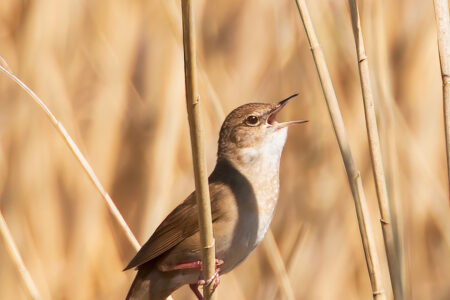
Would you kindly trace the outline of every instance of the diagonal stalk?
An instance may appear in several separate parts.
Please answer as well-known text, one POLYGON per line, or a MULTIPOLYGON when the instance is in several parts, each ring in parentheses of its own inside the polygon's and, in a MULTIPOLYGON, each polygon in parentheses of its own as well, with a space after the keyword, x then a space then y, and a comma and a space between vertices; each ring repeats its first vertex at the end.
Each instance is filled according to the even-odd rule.
MULTIPOLYGON (((115 204, 109 195, 105 190, 88 162, 76 144, 68 133, 63 125, 56 118, 45 104, 33 91, 11 72, 1 65, 0 66, 0 71, 4 72, 7 76, 15 82, 24 90, 25 90, 44 112, 52 124, 54 126, 78 161, 89 178, 106 202, 110 211, 114 218, 119 224, 129 241, 135 250, 139 250, 141 246, 134 235, 126 222, 115 204)), ((1 62, 6 65, 6 62, 0 57, 1 62)), ((173 300, 170 296, 167 300, 173 300)))
POLYGON ((115 204, 100 182, 90 165, 80 150, 66 130, 62 123, 58 121, 54 115, 40 98, 27 86, 18 78, 13 74, 2 66, 0 64, 0 70, 5 73, 31 96, 34 101, 40 106, 47 116, 52 124, 57 130, 79 162, 93 184, 107 203, 111 213, 123 230, 129 241, 136 250, 140 250, 140 245, 115 204))
POLYGON ((359 72, 364 104, 365 117, 371 157, 379 207, 381 218, 381 223, 390 276, 395 300, 403 300, 402 282, 399 261, 397 255, 393 230, 391 220, 391 215, 389 207, 389 202, 381 152, 377 122, 376 118, 375 107, 371 85, 368 62, 366 55, 362 33, 358 8, 356 0, 349 0, 352 24, 358 61, 359 72))
POLYGON ((267 259, 274 273, 276 279, 277 279, 280 291, 283 296, 283 299, 288 300, 295 300, 295 294, 284 262, 272 231, 270 229, 266 235, 262 243, 263 248, 267 257, 267 259))
POLYGON ((346 135, 344 124, 332 83, 324 57, 316 36, 305 0, 296 0, 296 4, 302 21, 312 53, 321 84, 332 123, 342 156, 353 197, 363 246, 374 299, 386 299, 386 297, 382 282, 383 278, 381 272, 378 256, 376 250, 374 234, 370 222, 370 216, 362 184, 360 173, 355 164, 346 135))
POLYGON ((30 296, 33 300, 38 300, 42 299, 30 274, 30 273, 26 267, 20 254, 5 220, 0 210, 0 234, 4 240, 7 251, 16 267, 23 280, 28 292, 30 296))

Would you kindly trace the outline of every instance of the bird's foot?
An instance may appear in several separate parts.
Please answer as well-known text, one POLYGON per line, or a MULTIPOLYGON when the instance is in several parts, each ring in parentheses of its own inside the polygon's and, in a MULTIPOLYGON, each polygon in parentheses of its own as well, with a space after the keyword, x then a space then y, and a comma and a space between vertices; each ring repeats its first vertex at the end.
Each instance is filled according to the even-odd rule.
POLYGON ((212 288, 212 292, 214 292, 220 282, 220 278, 219 271, 220 273, 220 268, 216 268, 216 271, 212 277, 205 281, 206 280, 201 279, 195 284, 191 284, 189 285, 191 289, 198 299, 199 300, 203 300, 203 297, 198 288, 200 285, 204 285, 209 286, 207 285, 213 284, 212 288))
MULTIPOLYGON (((217 259, 216 260, 216 267, 215 272, 213 276, 207 280, 199 279, 196 284, 191 284, 189 285, 191 289, 196 296, 198 300, 203 300, 203 297, 198 288, 201 285, 206 286, 210 286, 208 285, 213 284, 212 288, 212 292, 214 292, 220 282, 220 270, 219 266, 223 264, 223 260, 217 259)), ((202 263, 201 261, 198 261, 194 262, 186 263, 179 265, 175 266, 177 270, 178 269, 188 269, 197 268, 201 270, 202 270, 202 263)))
POLYGON ((214 292, 220 282, 220 276, 219 274, 220 270, 219 266, 223 264, 224 263, 223 260, 217 259, 216 260, 215 273, 208 279, 206 281, 203 279, 199 279, 197 283, 197 285, 204 285, 208 286, 212 283, 213 284, 212 288, 212 292, 214 292))
POLYGON ((220 268, 216 268, 216 270, 214 274, 207 280, 206 281, 202 279, 198 280, 197 285, 205 285, 207 286, 213 283, 212 290, 213 291, 216 289, 220 282, 220 278, 219 271, 220 273, 220 268))

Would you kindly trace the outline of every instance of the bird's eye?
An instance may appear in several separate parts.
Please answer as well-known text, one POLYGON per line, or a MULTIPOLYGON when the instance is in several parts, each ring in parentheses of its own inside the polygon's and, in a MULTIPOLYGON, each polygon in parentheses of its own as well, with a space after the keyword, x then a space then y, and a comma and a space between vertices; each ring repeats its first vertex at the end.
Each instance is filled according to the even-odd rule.
POLYGON ((257 126, 259 123, 259 118, 257 116, 251 115, 246 118, 245 123, 250 126, 257 126))

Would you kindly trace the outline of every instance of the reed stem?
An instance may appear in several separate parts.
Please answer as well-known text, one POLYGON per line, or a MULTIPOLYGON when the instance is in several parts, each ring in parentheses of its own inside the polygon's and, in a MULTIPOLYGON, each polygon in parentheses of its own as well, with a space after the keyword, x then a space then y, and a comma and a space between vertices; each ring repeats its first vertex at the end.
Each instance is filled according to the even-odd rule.
POLYGON ((369 69, 368 61, 365 50, 358 8, 356 0, 349 0, 353 32, 355 40, 361 87, 363 97, 365 117, 371 157, 379 207, 381 218, 380 223, 381 223, 387 259, 388 260, 389 272, 394 295, 394 299, 403 300, 403 288, 399 260, 397 255, 389 205, 389 201, 383 164, 377 123, 369 69))
POLYGON ((374 299, 386 299, 386 297, 382 282, 382 276, 378 256, 376 250, 374 234, 370 222, 370 216, 362 184, 360 173, 356 167, 347 138, 343 120, 325 60, 312 24, 308 9, 304 0, 296 0, 296 4, 305 30, 317 70, 332 123, 342 156, 353 197, 363 246, 374 299))
POLYGON ((42 299, 30 274, 24 263, 5 220, 1 211, 0 212, 0 234, 4 241, 7 251, 16 267, 23 280, 27 290, 31 298, 35 300, 39 300, 42 299))
POLYGON ((276 241, 272 231, 270 229, 266 235, 262 243, 264 249, 269 263, 274 273, 275 277, 278 282, 278 285, 282 295, 284 296, 283 299, 290 300, 295 300, 295 295, 287 270, 276 241))
POLYGON ((443 89, 444 122, 446 143, 447 166, 449 185, 450 190, 450 27, 449 8, 447 0, 434 0, 434 4, 437 26, 437 30, 438 46, 440 61, 443 89))
POLYGON ((32 98, 41 108, 45 113, 53 125, 64 140, 81 165, 84 171, 85 171, 89 178, 106 202, 110 211, 123 230, 126 236, 136 251, 140 249, 140 245, 115 204, 109 195, 105 190, 88 162, 78 147, 68 133, 63 125, 57 119, 41 99, 27 86, 18 78, 13 74, 2 66, 0 64, 0 70, 5 73, 32 97, 32 98))
MULTIPOLYGON (((91 167, 73 140, 67 132, 64 127, 56 118, 41 99, 26 85, 17 77, 1 65, 0 66, 0 70, 2 71, 28 93, 32 98, 41 108, 47 116, 58 132, 62 137, 71 151, 74 155, 93 184, 105 200, 114 218, 119 224, 131 244, 137 252, 141 247, 131 230, 113 201, 109 195, 104 189, 91 167)), ((21 273, 28 286, 28 279, 25 278, 29 275, 21 273)), ((6 63, 1 57, 1 61, 6 65, 6 63)), ((167 300, 173 300, 172 297, 168 297, 167 300)), ((31 277, 30 279, 32 283, 31 277)))
MULTIPOLYGON (((202 246, 203 276, 205 280, 214 277, 215 269, 215 244, 213 232, 209 191, 203 135, 200 110, 200 98, 198 92, 198 86, 196 68, 196 48, 194 28, 194 18, 192 0, 182 0, 182 15, 183 37, 185 76, 185 83, 187 107, 190 131, 192 153, 195 179, 196 196, 199 216, 200 235, 202 246)), ((213 292, 213 281, 211 284, 205 285, 203 291, 205 300, 216 298, 213 292)))

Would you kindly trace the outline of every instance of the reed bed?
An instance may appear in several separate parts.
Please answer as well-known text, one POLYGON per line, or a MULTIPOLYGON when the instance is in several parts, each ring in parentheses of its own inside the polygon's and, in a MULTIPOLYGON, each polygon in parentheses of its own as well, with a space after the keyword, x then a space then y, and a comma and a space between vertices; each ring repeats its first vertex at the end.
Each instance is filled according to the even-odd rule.
MULTIPOLYGON (((184 93, 183 56, 181 40, 181 7, 179 1, 9 1, 0 3, 0 52, 17 76, 42 98, 72 136, 140 242, 144 241, 167 213, 191 192, 194 186, 184 93)), ((225 114, 240 104, 252 101, 276 101, 293 92, 300 92, 301 98, 289 104, 279 119, 309 119, 309 125, 290 129, 281 164, 281 194, 272 227, 296 299, 366 299, 371 289, 347 180, 314 65, 293 1, 196 1, 197 56, 199 63, 199 92, 202 98, 207 170, 214 167, 218 133, 222 121, 216 114, 222 107, 225 114), (214 93, 221 106, 210 100, 214 93)), ((403 239, 398 241, 405 263, 405 299, 447 299, 450 294, 450 259, 449 254, 450 240, 446 157, 442 108, 442 84, 436 39, 437 33, 432 1, 359 1, 367 55, 375 59, 371 67, 375 96, 381 103, 377 110, 388 192, 403 239)), ((45 116, 13 82, 0 75, 0 208, 26 265, 43 299, 123 299, 135 273, 121 271, 135 251, 113 219, 93 186, 45 116)), ((348 8, 345 1, 320 0, 308 2, 310 13, 324 52, 340 106, 355 161, 361 173, 372 224, 378 224, 379 216, 364 123, 364 114, 348 8)), ((279 285, 264 251, 260 246, 242 265, 222 278, 217 293, 219 298, 240 299, 275 299, 279 285)), ((28 299, 28 295, 4 245, 0 243, 0 299, 28 299)), ((378 253, 383 253, 382 229, 373 225, 378 253)), ((193 299, 188 287, 173 294, 175 299, 193 299)), ((389 278, 386 257, 380 254, 383 278, 389 278)))

